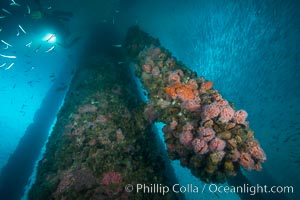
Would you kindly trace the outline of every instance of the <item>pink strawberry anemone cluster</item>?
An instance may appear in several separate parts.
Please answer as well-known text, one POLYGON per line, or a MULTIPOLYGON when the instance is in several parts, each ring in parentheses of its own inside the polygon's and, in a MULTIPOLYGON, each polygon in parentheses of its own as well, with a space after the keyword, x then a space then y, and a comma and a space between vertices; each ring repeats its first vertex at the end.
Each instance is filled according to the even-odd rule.
POLYGON ((148 109, 150 105, 156 117, 156 121, 160 121, 166 124, 163 130, 169 157, 174 160, 179 159, 182 166, 188 167, 194 175, 206 182, 224 182, 229 176, 235 176, 242 166, 246 170, 253 170, 258 171, 262 169, 262 163, 266 160, 266 156, 258 141, 254 137, 254 133, 249 127, 249 123, 247 120, 248 113, 244 110, 236 109, 233 104, 224 99, 220 93, 213 88, 213 82, 209 81, 202 77, 197 77, 197 74, 189 69, 172 57, 170 52, 160 46, 159 42, 142 32, 140 40, 131 40, 127 38, 129 56, 130 55, 134 58, 136 75, 140 78, 144 88, 148 91, 149 100, 148 109))

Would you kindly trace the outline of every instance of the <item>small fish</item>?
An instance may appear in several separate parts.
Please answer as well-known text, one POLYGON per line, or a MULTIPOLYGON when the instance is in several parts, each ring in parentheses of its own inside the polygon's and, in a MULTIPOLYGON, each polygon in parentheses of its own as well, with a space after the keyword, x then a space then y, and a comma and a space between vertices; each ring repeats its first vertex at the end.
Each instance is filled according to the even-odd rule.
POLYGON ((113 15, 112 24, 115 24, 115 19, 113 15))
POLYGON ((6 69, 5 67, 5 70, 9 70, 14 64, 15 63, 11 63, 6 69))
MULTIPOLYGON (((6 18, 6 16, 0 16, 0 19, 6 18)), ((1 30, 2 30, 2 29, 1 28, 1 30)))
POLYGON ((45 40, 48 42, 54 37, 55 37, 55 34, 51 34, 48 39, 45 40))
POLYGON ((21 5, 17 3, 13 0, 11 0, 11 1, 10 5, 13 6, 19 6, 21 5))
POLYGON ((4 67, 6 64, 7 63, 2 63, 4 64, 0 65, 0 68, 4 67))
POLYGON ((31 10, 28 4, 27 7, 27 12, 30 16, 31 13, 31 10))
POLYGON ((18 26, 25 35, 26 33, 26 32, 21 25, 18 25, 18 26))
POLYGON ((284 143, 288 142, 292 137, 293 136, 290 136, 286 138, 283 142, 284 143))
POLYGON ((122 44, 116 44, 111 46, 115 47, 119 48, 122 47, 122 44))
POLYGON ((2 7, 2 11, 10 15, 13 14, 7 10, 3 8, 2 7))
POLYGON ((120 65, 126 62, 119 61, 117 64, 120 65))
POLYGON ((295 162, 294 160, 294 163, 300 165, 300 160, 296 160, 295 162))
POLYGON ((14 47, 12 45, 3 40, 1 40, 1 42, 10 47, 14 47))
POLYGON ((219 199, 220 197, 217 193, 214 193, 219 199))
POLYGON ((0 54, 0 56, 6 58, 15 59, 16 57, 17 56, 13 56, 0 54))
POLYGON ((44 52, 47 53, 51 51, 55 48, 54 44, 53 46, 49 48, 49 49, 44 52))
POLYGON ((288 142, 291 138, 292 140, 290 141, 294 141, 295 138, 292 137, 297 137, 298 135, 299 134, 295 133, 290 135, 282 142, 284 143, 288 142))
POLYGON ((17 38, 20 34, 19 30, 17 28, 17 36, 16 34, 17 38))
POLYGON ((34 50, 36 53, 39 52, 40 48, 41 48, 41 44, 34 50))
POLYGON ((29 48, 31 47, 32 41, 30 42, 25 45, 25 46, 29 48))

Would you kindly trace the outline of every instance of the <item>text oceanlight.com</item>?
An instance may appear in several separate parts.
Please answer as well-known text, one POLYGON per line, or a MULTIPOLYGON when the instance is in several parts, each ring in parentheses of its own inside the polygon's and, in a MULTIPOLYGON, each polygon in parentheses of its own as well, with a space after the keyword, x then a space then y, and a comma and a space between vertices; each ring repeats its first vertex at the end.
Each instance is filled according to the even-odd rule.
POLYGON ((179 184, 175 184, 171 186, 168 186, 160 184, 139 184, 133 185, 128 183, 125 187, 125 192, 132 192, 149 194, 158 193, 164 195, 170 192, 179 193, 206 193, 204 192, 213 193, 217 193, 224 194, 228 193, 245 194, 254 195, 260 193, 270 194, 283 193, 290 194, 294 192, 294 186, 270 186, 257 184, 255 185, 244 184, 240 186, 228 186, 213 184, 204 184, 203 186, 199 186, 192 184, 181 185, 179 184))

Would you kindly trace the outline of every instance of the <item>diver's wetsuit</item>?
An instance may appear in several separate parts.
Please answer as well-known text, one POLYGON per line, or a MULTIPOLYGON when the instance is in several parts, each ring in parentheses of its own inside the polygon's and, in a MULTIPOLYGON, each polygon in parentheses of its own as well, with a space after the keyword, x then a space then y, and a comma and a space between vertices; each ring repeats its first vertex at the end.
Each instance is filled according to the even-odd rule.
POLYGON ((79 41, 81 38, 80 36, 72 39, 70 41, 71 32, 69 28, 68 23, 71 19, 73 17, 73 13, 68 11, 52 10, 44 10, 42 6, 40 0, 34 0, 39 10, 43 15, 42 19, 36 21, 35 24, 37 26, 41 25, 41 26, 45 25, 49 25, 51 27, 56 30, 56 34, 59 35, 62 40, 61 41, 60 45, 65 48, 69 48, 79 41))
POLYGON ((34 1, 38 7, 39 10, 42 10, 42 6, 40 0, 34 0, 34 1))

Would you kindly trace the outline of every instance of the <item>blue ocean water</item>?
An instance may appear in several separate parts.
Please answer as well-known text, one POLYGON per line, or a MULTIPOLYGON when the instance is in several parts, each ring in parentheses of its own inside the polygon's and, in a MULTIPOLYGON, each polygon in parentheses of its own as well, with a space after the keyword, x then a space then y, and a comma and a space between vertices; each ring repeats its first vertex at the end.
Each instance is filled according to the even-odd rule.
POLYGON ((143 29, 160 39, 163 45, 170 49, 175 56, 201 75, 213 81, 217 89, 228 99, 234 102, 237 107, 247 110, 249 114, 250 126, 255 130, 255 135, 259 140, 267 155, 268 161, 263 165, 264 169, 261 173, 245 173, 249 179, 255 183, 265 183, 277 185, 292 185, 298 189, 300 175, 299 166, 299 152, 297 148, 299 144, 299 119, 300 107, 297 103, 300 99, 300 71, 299 60, 300 56, 299 43, 300 28, 299 19, 299 1, 199 1, 182 1, 141 3, 135 6, 129 13, 135 13, 136 20, 140 23, 143 29))
MULTIPOLYGON (((125 33, 128 26, 137 24, 144 30, 155 37, 159 38, 163 46, 169 49, 177 59, 182 61, 201 76, 213 81, 215 86, 223 95, 227 99, 235 103, 235 107, 247 110, 251 127, 255 132, 255 136, 260 142, 267 155, 267 162, 263 164, 263 172, 243 172, 252 184, 261 184, 285 186, 293 186, 296 194, 299 195, 300 181, 300 156, 297 148, 300 143, 300 104, 300 61, 300 5, 298 1, 268 0, 249 0, 245 1, 227 0, 220 1, 214 0, 139 1, 120 0, 120 2, 112 1, 86 3, 75 1, 72 6, 63 2, 42 2, 45 10, 51 7, 70 10, 79 15, 70 24, 74 37, 88 33, 91 27, 101 22, 110 23, 119 27, 121 33, 125 33), (93 5, 97 5, 102 12, 96 10, 93 5)), ((11 155, 15 152, 20 140, 26 131, 29 125, 35 123, 35 116, 46 97, 62 100, 67 88, 81 51, 80 46, 65 48, 56 44, 55 51, 45 52, 53 46, 46 41, 42 41, 45 34, 53 32, 52 27, 44 23, 41 31, 37 33, 28 19, 28 11, 26 5, 30 5, 33 11, 38 6, 32 1, 24 1, 20 2, 22 9, 10 5, 10 0, 0 2, 1 7, 15 14, 11 16, 1 9, 0 16, 7 16, 0 20, 0 39, 12 45, 5 49, 7 45, 1 42, 1 55, 16 55, 17 59, 0 58, 0 64, 7 63, 4 67, 0 67, 0 131, 0 168, 4 167, 11 155), (15 63, 10 69, 5 70, 10 63, 15 63), (26 34, 22 31, 18 25, 22 26, 26 30, 26 34), (30 49, 25 45, 32 42, 30 49)), ((190 183, 203 184, 191 175, 188 170, 181 167, 175 160, 172 164, 182 185, 190 183)), ((232 194, 206 194, 200 196, 196 194, 186 194, 186 199, 239 199, 238 195, 232 194)), ((49 129, 55 118, 46 125, 49 129)))

